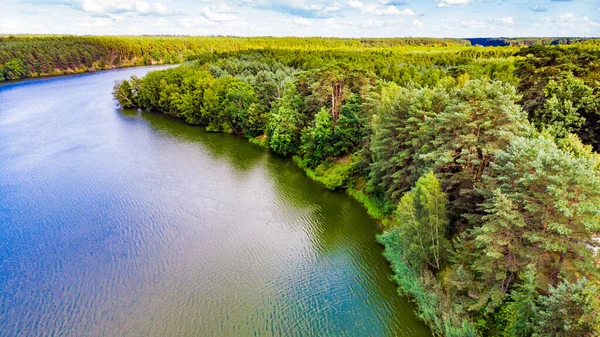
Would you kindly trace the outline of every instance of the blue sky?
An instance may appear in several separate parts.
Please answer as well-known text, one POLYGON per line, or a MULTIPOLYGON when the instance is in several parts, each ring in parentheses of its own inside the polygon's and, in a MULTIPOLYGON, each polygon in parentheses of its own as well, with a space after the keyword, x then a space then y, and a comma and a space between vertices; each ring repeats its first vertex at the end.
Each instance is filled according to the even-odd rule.
POLYGON ((159 0, 2 0, 0 15, 0 34, 33 33, 115 35, 161 34, 206 35, 273 36, 405 37, 410 36, 448 37, 547 36, 600 36, 600 0, 348 0, 344 1, 264 0, 253 1, 247 0, 159 0))

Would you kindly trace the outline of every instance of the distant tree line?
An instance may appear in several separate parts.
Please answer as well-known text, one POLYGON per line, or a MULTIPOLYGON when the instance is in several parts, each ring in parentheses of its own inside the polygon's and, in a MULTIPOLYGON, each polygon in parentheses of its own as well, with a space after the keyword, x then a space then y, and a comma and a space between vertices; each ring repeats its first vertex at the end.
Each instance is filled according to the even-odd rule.
POLYGON ((466 38, 472 45, 489 46, 519 46, 523 47, 532 46, 543 46, 562 45, 575 44, 583 42, 597 40, 597 38, 567 37, 528 37, 523 38, 466 38))
POLYGON ((173 63, 178 63, 188 58, 188 53, 238 52, 244 50, 269 48, 274 49, 317 50, 334 49, 339 50, 400 48, 406 46, 466 46, 470 44, 467 40, 449 39, 418 38, 360 39, 306 38, 260 38, 160 36, 142 36, 138 37, 128 36, 117 37, 99 36, 0 36, 0 81, 47 75, 89 71, 125 66, 173 63))

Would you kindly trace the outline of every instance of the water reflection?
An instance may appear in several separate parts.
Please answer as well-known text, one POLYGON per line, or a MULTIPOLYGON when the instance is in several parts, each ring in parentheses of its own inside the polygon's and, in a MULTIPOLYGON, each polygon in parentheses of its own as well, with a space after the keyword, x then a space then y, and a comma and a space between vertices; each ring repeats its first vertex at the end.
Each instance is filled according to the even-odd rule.
POLYGON ((210 133, 163 115, 117 110, 110 94, 114 81, 132 75, 142 76, 149 68, 137 68, 0 86, 0 271, 0 330, 3 336, 73 335, 88 336, 429 336, 427 329, 415 317, 412 306, 396 294, 395 285, 388 280, 389 270, 374 239, 377 229, 362 207, 342 193, 331 192, 309 179, 289 160, 273 155, 239 137, 210 133))

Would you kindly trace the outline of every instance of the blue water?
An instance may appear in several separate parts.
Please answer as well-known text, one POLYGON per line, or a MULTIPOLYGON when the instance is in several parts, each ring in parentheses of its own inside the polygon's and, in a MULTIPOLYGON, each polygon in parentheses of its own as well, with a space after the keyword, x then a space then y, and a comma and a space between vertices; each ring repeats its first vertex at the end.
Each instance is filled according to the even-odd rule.
POLYGON ((428 331, 413 313, 414 307, 398 294, 376 240, 377 225, 355 201, 340 193, 331 192, 310 180, 288 160, 276 156, 237 137, 211 133, 153 113, 118 110, 110 94, 114 81, 134 75, 141 76, 153 68, 130 68, 83 75, 34 80, 0 85, 0 336, 430 336, 428 331))

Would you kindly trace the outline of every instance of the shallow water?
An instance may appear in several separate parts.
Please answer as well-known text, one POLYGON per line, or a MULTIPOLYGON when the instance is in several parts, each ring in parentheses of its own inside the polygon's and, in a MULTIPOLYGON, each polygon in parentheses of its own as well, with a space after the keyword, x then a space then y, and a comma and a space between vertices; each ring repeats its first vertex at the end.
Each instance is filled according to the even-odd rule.
POLYGON ((399 295, 389 277, 390 271, 375 240, 377 225, 358 203, 342 193, 331 192, 309 179, 290 162, 235 136, 208 133, 162 115, 118 110, 110 95, 114 80, 144 74, 153 68, 129 68, 117 70, 0 85, 0 331, 2 336, 426 336, 430 336, 427 328, 415 317, 413 305, 399 295))

